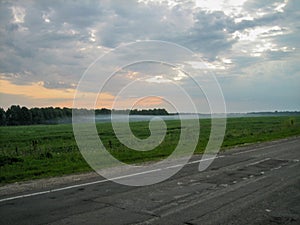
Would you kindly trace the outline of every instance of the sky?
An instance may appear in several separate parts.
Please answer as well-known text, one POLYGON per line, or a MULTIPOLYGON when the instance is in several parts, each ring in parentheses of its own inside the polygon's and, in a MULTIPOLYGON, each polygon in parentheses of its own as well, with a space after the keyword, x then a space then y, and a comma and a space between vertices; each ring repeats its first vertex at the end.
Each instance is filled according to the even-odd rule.
POLYGON ((7 108, 11 105, 16 104, 28 107, 72 107, 77 86, 88 69, 91 77, 80 91, 85 100, 93 102, 96 95, 96 108, 155 108, 164 107, 171 111, 188 112, 192 110, 183 93, 187 94, 199 112, 208 112, 211 99, 207 99, 206 89, 200 89, 192 83, 194 79, 202 86, 208 85, 213 94, 215 86, 204 83, 212 76, 215 76, 224 97, 227 112, 271 111, 300 110, 300 0, 208 0, 180 1, 176 0, 100 1, 0 1, 0 107, 7 108), (141 42, 151 40, 161 41, 161 47, 154 48, 149 41, 145 47, 134 46, 130 52, 122 51, 110 61, 100 62, 93 68, 89 70, 96 60, 129 43, 141 42), (184 56, 185 52, 167 48, 165 43, 172 43, 190 50, 201 62, 184 56), (151 59, 170 59, 174 64, 170 65, 161 61, 133 63, 137 59, 150 56, 151 59), (123 64, 132 58, 132 62, 129 66, 123 64))

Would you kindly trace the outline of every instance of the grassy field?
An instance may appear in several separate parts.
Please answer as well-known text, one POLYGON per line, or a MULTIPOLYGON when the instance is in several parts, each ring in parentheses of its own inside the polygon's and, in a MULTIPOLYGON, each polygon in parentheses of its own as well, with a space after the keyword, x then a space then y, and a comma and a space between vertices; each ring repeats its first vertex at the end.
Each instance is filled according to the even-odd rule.
MULTIPOLYGON (((78 149, 74 138, 71 124, 65 124, 61 125, 45 125, 0 127, 0 185, 18 181, 76 173, 91 171, 91 169, 82 157, 78 149)), ((291 136, 300 135, 300 116, 289 117, 283 116, 281 117, 259 117, 237 118, 229 118, 227 122, 227 126, 225 138, 222 147, 223 150, 230 147, 243 144, 273 140, 291 136)), ((159 159, 166 157, 174 150, 178 142, 180 131, 180 121, 166 121, 168 129, 167 134, 164 140, 158 147, 153 150, 144 152, 139 152, 131 150, 122 145, 115 136, 110 123, 105 123, 97 124, 100 138, 109 151, 117 158, 127 163, 133 163, 159 159)), ((201 153, 205 149, 210 131, 210 119, 200 119, 201 131, 199 142, 194 153, 201 153)), ((149 136, 148 122, 134 122, 130 124, 134 134, 141 138, 145 138, 149 136)))

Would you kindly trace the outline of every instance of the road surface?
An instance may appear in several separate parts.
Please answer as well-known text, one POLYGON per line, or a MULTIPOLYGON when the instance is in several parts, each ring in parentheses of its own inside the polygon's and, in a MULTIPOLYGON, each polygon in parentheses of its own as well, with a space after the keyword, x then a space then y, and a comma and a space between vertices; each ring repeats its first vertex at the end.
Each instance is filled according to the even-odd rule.
MULTIPOLYGON (((0 196, 0 224, 86 224, 210 224, 300 224, 300 137, 231 149, 220 155, 205 172, 198 172, 198 163, 191 163, 187 165, 176 175, 164 182, 150 186, 140 187, 132 187, 120 185, 110 181, 99 181, 100 177, 76 183, 61 185, 50 190, 41 187, 21 193, 15 193, 11 195, 0 196)), ((198 161, 202 156, 194 156, 191 161, 198 161)))

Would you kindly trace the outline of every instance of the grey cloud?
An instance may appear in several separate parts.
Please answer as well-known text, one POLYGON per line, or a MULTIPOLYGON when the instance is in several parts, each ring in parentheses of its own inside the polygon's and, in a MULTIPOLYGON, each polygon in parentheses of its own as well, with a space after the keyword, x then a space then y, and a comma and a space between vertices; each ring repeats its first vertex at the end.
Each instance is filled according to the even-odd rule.
POLYGON ((201 52, 208 58, 212 59, 221 52, 230 49, 235 40, 230 40, 230 29, 229 31, 226 29, 233 27, 234 23, 233 19, 227 16, 222 12, 208 12, 200 11, 194 14, 195 23, 193 27, 188 30, 187 35, 182 35, 180 40, 185 46, 185 44, 193 50, 201 52))
POLYGON ((282 25, 291 26, 290 22, 298 24, 297 26, 299 29, 300 13, 300 5, 299 1, 295 0, 289 0, 284 8, 282 12, 275 11, 274 3, 281 4, 285 2, 282 0, 277 0, 275 1, 271 0, 261 1, 253 0, 249 0, 244 4, 243 8, 248 12, 255 15, 256 12, 261 11, 267 13, 263 16, 250 21, 246 20, 238 24, 237 28, 242 29, 248 27, 268 25, 276 25, 280 24, 282 25))
MULTIPOLYGON (((98 45, 108 48, 113 48, 123 43, 139 40, 150 39, 169 41, 182 45, 206 57, 213 63, 217 55, 231 58, 234 62, 234 67, 223 72, 226 75, 236 74, 238 76, 261 60, 290 60, 290 58, 296 57, 299 46, 299 39, 300 17, 299 0, 289 1, 283 12, 274 11, 274 1, 249 0, 244 4, 243 9, 246 13, 252 14, 260 10, 267 13, 262 17, 235 23, 233 18, 221 12, 209 12, 193 8, 193 3, 187 2, 181 2, 173 8, 168 7, 166 3, 152 3, 146 4, 135 1, 92 1, 83 2, 65 1, 48 2, 46 1, 0 2, 0 72, 6 74, 13 73, 19 76, 8 76, 4 77, 18 84, 24 84, 32 82, 43 81, 46 88, 67 88, 78 82, 82 74, 95 58, 103 54, 103 50, 97 49, 98 45), (279 35, 278 31, 271 31, 259 40, 274 43, 281 47, 286 46, 290 48, 296 47, 296 51, 280 52, 265 51, 262 57, 253 57, 238 53, 233 47, 241 40, 232 39, 232 34, 237 30, 241 32, 248 28, 254 28, 262 26, 277 26, 284 27, 284 34, 279 35), (26 15, 23 23, 12 23, 11 8, 14 4, 26 9, 26 15), (95 29, 95 41, 91 40, 91 29, 95 29), (43 18, 46 14, 51 22, 46 23, 43 18)), ((249 41, 247 48, 251 50, 258 43, 249 41)), ((121 81, 115 85, 123 85, 121 81)), ((293 62, 292 68, 298 63, 293 62)), ((131 56, 124 53, 124 57, 131 56)), ((163 52, 167 56, 169 52, 163 52)), ((145 67, 145 71, 149 69, 145 67)))
POLYGON ((102 1, 83 1, 85 2, 69 1, 62 1, 64 2, 58 1, 49 2, 43 1, 37 1, 33 2, 33 7, 28 8, 28 13, 26 17, 26 22, 32 26, 41 26, 40 19, 38 22, 35 17, 40 17, 41 19, 43 13, 49 14, 49 18, 52 23, 52 25, 57 27, 61 26, 65 23, 71 24, 73 26, 79 28, 88 27, 99 21, 103 14, 104 14, 102 1))
POLYGON ((142 40, 146 39, 169 40, 175 35, 179 35, 181 31, 187 30, 184 25, 188 26, 187 22, 188 14, 181 13, 179 16, 177 9, 170 9, 163 5, 155 4, 145 5, 147 4, 139 4, 136 2, 130 1, 130 6, 123 4, 112 4, 113 16, 108 17, 103 29, 99 29, 98 35, 100 39, 100 43, 108 47, 115 47, 121 43, 124 43, 134 41, 138 39, 142 40), (162 20, 165 15, 168 19, 166 21, 162 20), (176 21, 181 19, 181 23, 176 23, 176 21))
MULTIPOLYGON (((221 13, 215 13, 211 14, 203 13, 199 13, 198 18, 200 22, 191 27, 193 24, 193 13, 189 3, 170 8, 163 4, 146 4, 130 1, 125 4, 116 1, 100 2, 74 2, 67 1, 63 3, 55 2, 47 3, 43 2, 17 3, 26 9, 26 14, 24 24, 14 24, 10 23, 6 25, 6 31, 1 43, 11 50, 5 49, 12 54, 5 60, 27 60, 23 58, 36 59, 37 64, 43 62, 45 66, 50 62, 57 63, 63 65, 66 59, 64 55, 69 52, 69 61, 73 59, 74 63, 83 63, 78 61, 84 57, 77 53, 75 48, 78 42, 85 48, 84 44, 95 45, 99 44, 108 47, 115 47, 121 43, 133 41, 137 39, 156 39, 176 42, 197 51, 201 51, 214 57, 220 51, 228 49, 233 44, 227 40, 228 34, 222 34, 222 29, 227 26, 223 22, 229 20, 221 13), (89 29, 94 29, 98 30, 96 37, 96 43, 89 43, 89 29), (42 18, 43 13, 49 13, 50 23, 45 23, 42 18), (49 55, 47 49, 58 49, 53 56, 49 55), (201 27, 202 22, 206 23, 209 22, 207 27, 201 27), (20 26, 27 29, 27 31, 20 31, 20 26), (67 30, 74 30, 75 34, 68 33, 67 30), (168 18, 164 21, 164 17, 168 18)), ((2 67, 3 72, 13 72, 6 66, 2 67)), ((41 77, 44 71, 37 72, 37 76, 41 77)), ((31 69, 23 63, 27 70, 31 69)))
POLYGON ((48 81, 45 81, 43 86, 50 89, 70 89, 74 88, 71 84, 58 81, 52 80, 48 81))
POLYGON ((273 10, 275 9, 274 4, 278 3, 282 3, 285 1, 283 0, 266 0, 262 1, 254 0, 248 0, 248 1, 244 3, 243 8, 247 10, 247 11, 254 12, 258 12, 256 11, 261 10, 268 11, 273 10))

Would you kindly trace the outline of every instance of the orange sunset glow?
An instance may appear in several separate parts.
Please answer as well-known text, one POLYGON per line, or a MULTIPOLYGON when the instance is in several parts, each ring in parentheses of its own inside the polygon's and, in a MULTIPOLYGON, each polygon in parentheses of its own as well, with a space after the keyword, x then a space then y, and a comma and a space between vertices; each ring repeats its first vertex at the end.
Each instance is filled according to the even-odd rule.
MULTIPOLYGON (((50 106, 59 107, 73 107, 73 101, 76 89, 53 89, 47 88, 43 86, 43 82, 37 82, 29 84, 24 85, 20 85, 14 84, 8 80, 0 79, 0 94, 15 95, 25 97, 32 100, 33 103, 36 100, 41 100, 45 103, 42 105, 35 105, 38 107, 50 106), (55 100, 55 104, 47 104, 47 101, 51 100, 55 100)), ((164 101, 162 98, 153 96, 141 99, 139 98, 130 98, 114 103, 116 97, 109 93, 101 93, 99 94, 91 92, 85 92, 79 94, 84 97, 84 101, 79 101, 78 105, 82 108, 111 108, 116 107, 119 109, 125 109, 134 107, 139 108, 157 107, 163 105, 164 101), (97 99, 95 106, 96 107, 92 107, 94 99, 97 99)))

